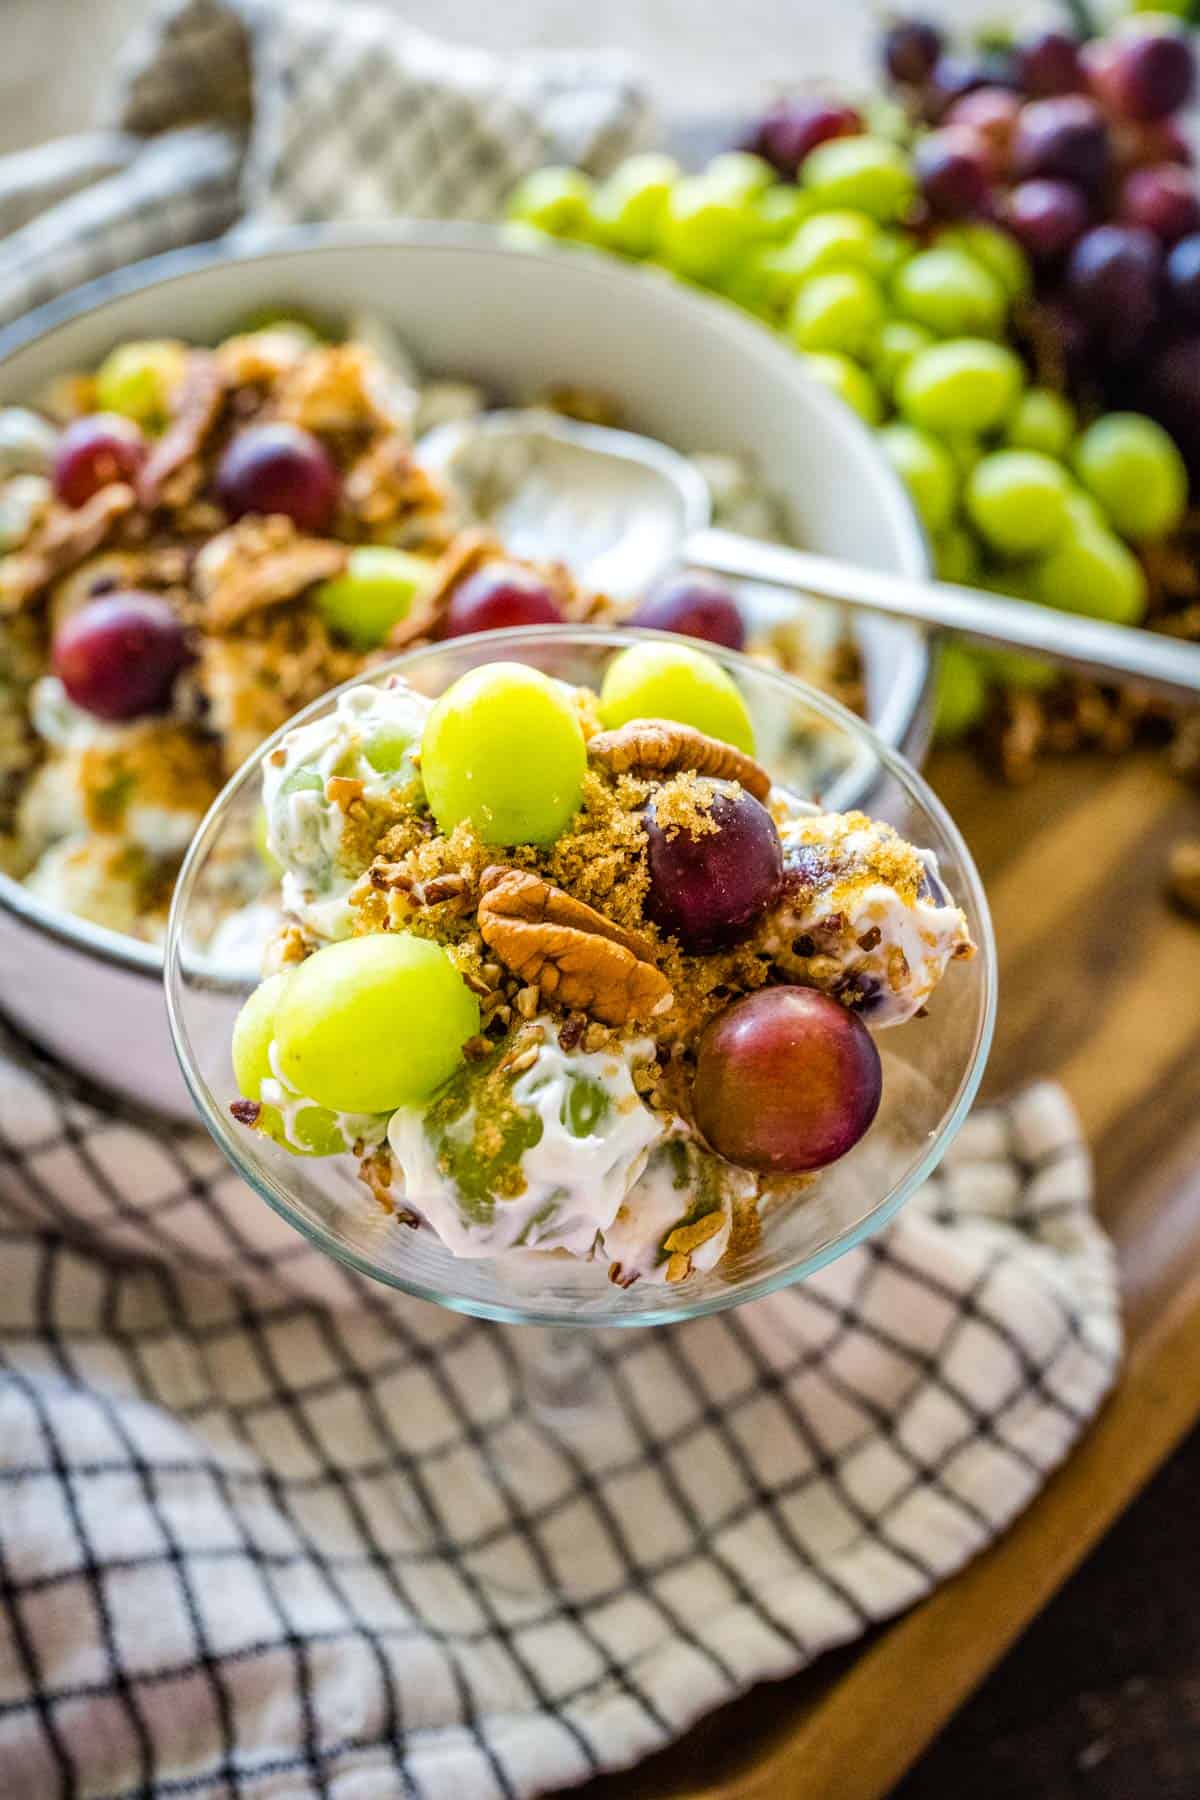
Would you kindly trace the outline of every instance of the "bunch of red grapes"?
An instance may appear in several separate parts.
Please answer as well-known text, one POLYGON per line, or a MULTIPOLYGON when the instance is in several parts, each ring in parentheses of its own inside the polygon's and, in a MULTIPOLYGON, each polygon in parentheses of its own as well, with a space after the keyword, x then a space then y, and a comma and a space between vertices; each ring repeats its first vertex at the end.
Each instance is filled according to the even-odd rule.
POLYGON ((894 21, 884 37, 882 52, 886 75, 916 123, 929 127, 916 146, 915 165, 923 201, 933 219, 985 218, 1004 227, 1021 243, 1035 267, 1043 327, 1051 328, 1071 377, 1100 391, 1110 403, 1139 408, 1158 417, 1176 439, 1195 475, 1200 474, 1200 200, 1189 142, 1178 121, 1196 86, 1195 56, 1188 36, 1156 17, 1134 15, 1107 37, 1084 42, 1054 30, 970 59, 952 53, 937 26, 916 17, 894 21))

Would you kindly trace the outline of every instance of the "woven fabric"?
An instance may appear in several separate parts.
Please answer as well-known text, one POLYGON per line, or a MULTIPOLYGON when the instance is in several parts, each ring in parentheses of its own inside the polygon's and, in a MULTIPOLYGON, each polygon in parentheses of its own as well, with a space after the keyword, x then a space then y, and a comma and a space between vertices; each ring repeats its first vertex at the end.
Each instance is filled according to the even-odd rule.
POLYGON ((321 220, 409 218, 489 219, 518 178, 549 161, 566 159, 598 174, 648 138, 652 120, 644 88, 616 53, 523 52, 505 57, 444 44, 406 25, 389 6, 354 0, 170 0, 129 47, 113 122, 117 128, 0 159, 0 303, 0 324, 72 287, 154 254, 222 234, 247 215, 257 227, 321 220))
POLYGON ((1062 1092, 1045 1085, 969 1120, 936 1177, 888 1231, 795 1289, 708 1320, 652 1331, 587 1334, 599 1392, 578 1418, 530 1413, 523 1369, 537 1334, 472 1322, 374 1287, 311 1250, 230 1174, 206 1138, 114 1111, 31 1051, 9 1044, 0 1077, 0 1768, 6 1800, 333 1796, 335 1800, 533 1795, 640 1758, 755 1681, 789 1673, 916 1600, 997 1535, 1066 1453, 1114 1378, 1120 1339, 1111 1254, 1089 1211, 1089 1161, 1062 1092))

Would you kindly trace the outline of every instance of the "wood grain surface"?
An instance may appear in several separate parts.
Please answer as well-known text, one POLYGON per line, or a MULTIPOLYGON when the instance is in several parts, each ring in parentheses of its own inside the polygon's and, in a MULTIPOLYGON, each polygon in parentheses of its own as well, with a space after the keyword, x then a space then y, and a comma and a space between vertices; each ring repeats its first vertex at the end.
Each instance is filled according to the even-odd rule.
POLYGON ((1096 1161, 1097 1207, 1118 1248, 1125 1299, 1129 1356, 1117 1391, 1072 1457, 1003 1540, 912 1612, 797 1677, 761 1687, 700 1723, 682 1742, 631 1771, 572 1791, 585 1800, 881 1800, 1200 1416, 1200 927, 1168 907, 1162 888, 1167 852, 1177 837, 1200 834, 1200 795, 1170 778, 1160 757, 1082 758, 1050 764, 1024 789, 999 788, 963 753, 937 755, 926 772, 958 821, 984 875, 996 926, 1002 972, 998 1031, 983 1095, 998 1095, 1034 1077, 1053 1074, 1065 1084, 1081 1115, 1096 1161))

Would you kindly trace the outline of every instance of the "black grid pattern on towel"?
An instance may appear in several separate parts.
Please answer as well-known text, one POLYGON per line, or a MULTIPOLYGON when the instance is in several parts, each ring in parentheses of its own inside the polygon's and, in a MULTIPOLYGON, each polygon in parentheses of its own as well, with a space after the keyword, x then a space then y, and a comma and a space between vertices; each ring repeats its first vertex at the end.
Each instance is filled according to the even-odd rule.
MULTIPOLYGON (((600 1449, 536 1424, 522 1409, 518 1335, 403 1302, 338 1268, 341 1308, 290 1293, 286 1260, 265 1293, 184 1274, 170 1219, 179 1206, 204 1206, 231 1268, 247 1270, 246 1194, 199 1175, 192 1136, 111 1111, 43 1056, 10 1040, 34 1072, 41 1111, 20 1129, 0 1105, 0 1240, 20 1300, 0 1309, 0 1758, 6 1797, 324 1794, 343 1770, 363 1771, 379 1795, 439 1793, 429 1774, 450 1745, 458 1792, 518 1796, 585 1776, 670 1741, 695 1715, 764 1676, 786 1673, 927 1590, 1002 1528, 1072 1441, 1111 1377, 1116 1344, 1069 1285, 1051 1284, 1033 1308, 1054 1318, 1035 1338, 1011 1301, 1013 1247, 994 1235, 969 1258, 930 1256, 918 1233, 955 1230, 954 1175, 931 1191, 924 1226, 893 1230, 799 1291, 677 1330, 596 1337, 616 1436, 600 1449), (171 1191, 147 1202, 125 1198, 95 1144, 112 1126, 154 1137, 171 1191), (491 1476, 492 1516, 464 1520, 454 1499, 465 1462, 491 1476), (291 1696, 288 1741, 264 1733, 257 1695, 291 1696), (360 1703, 348 1721, 329 1697, 337 1666, 353 1669, 360 1703), (85 1189, 106 1203, 79 1220, 74 1197, 85 1189), (190 1763, 177 1738, 183 1713, 198 1747, 190 1763)), ((1022 1216, 1034 1231, 1043 1206, 1055 1232, 1072 1200, 1070 1143, 1022 1150, 1012 1118, 997 1114, 1001 1143, 1017 1159, 1022 1216)))

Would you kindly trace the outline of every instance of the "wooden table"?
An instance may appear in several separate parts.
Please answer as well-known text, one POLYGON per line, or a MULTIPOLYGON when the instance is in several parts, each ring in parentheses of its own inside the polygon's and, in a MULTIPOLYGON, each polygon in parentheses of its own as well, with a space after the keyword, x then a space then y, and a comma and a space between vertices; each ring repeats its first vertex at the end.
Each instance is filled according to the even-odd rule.
POLYGON ((964 831, 987 885, 1000 946, 1001 990, 998 1032, 984 1091, 996 1096, 1037 1075, 1054 1074, 1066 1085, 1081 1115, 1096 1161, 1099 1212, 1115 1240, 1123 1278, 1128 1345, 1126 1368, 1114 1396, 1067 1464, 1002 1540, 910 1614, 790 1680, 763 1686, 707 1718, 678 1745, 631 1771, 572 1791, 587 1800, 881 1800, 1200 1416, 1200 928, 1164 904, 1163 875, 1168 848, 1181 834, 1200 835, 1200 796, 1168 777, 1161 758, 1148 754, 1050 763, 1029 788, 1006 791, 982 774, 965 753, 942 753, 926 771, 964 831))

